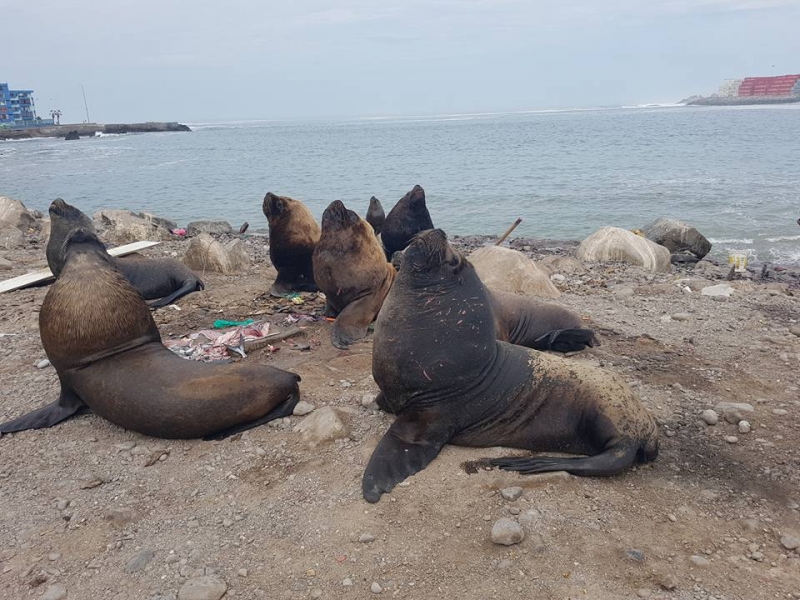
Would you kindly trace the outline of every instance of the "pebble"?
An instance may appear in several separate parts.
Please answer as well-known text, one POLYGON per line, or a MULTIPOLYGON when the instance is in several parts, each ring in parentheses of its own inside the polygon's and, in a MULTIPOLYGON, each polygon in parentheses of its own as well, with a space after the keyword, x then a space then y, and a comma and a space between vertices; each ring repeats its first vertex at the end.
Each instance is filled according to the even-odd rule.
POLYGON ((667 516, 668 520, 671 522, 677 522, 677 516, 671 513, 670 512, 667 516))
POLYGON ((800 325, 793 325, 789 327, 789 332, 794 335, 796 336, 800 336, 800 325))
POLYGON ((352 587, 354 584, 352 579, 348 577, 342 580, 342 586, 347 587, 352 587))
POLYGON ((672 320, 679 321, 688 321, 691 317, 692 316, 688 313, 676 313, 671 315, 672 320))
POLYGON ((641 588, 636 591, 637 597, 645 599, 649 598, 652 596, 652 592, 650 590, 643 588, 641 588))
POLYGON ((784 548, 788 550, 794 550, 800 548, 800 537, 795 536, 791 535, 784 535, 779 539, 784 548))
POLYGON ((349 434, 348 428, 340 418, 335 410, 329 406, 325 406, 315 411, 300 422, 294 429, 294 431, 300 433, 304 441, 313 445, 324 442, 347 437, 349 434))
POLYGON ((785 416, 788 414, 788 410, 782 409, 777 408, 772 410, 772 414, 776 416, 785 416))
POLYGON ((730 285, 726 284, 719 284, 717 285, 709 286, 702 288, 701 295, 705 296, 720 297, 729 297, 734 290, 730 285))
POLYGON ((125 567, 125 571, 129 573, 134 573, 143 570, 147 565, 155 557, 155 551, 146 547, 138 553, 129 561, 125 567))
POLYGON ((724 420, 728 423, 732 424, 736 424, 743 420, 743 416, 739 410, 732 409, 724 410, 723 416, 724 420))
POLYGON ((670 574, 664 574, 659 577, 658 581, 658 585, 665 590, 670 591, 674 590, 678 587, 676 578, 670 574))
POLYGON ((240 577, 245 578, 248 576, 248 571, 246 568, 242 568, 237 571, 237 575, 240 577))
POLYGON ((357 540, 361 543, 369 543, 374 542, 375 538, 372 534, 364 533, 366 534, 361 534, 357 540))
POLYGON ((515 501, 521 497, 523 492, 523 488, 516 486, 510 487, 501 489, 500 492, 501 496, 506 500, 511 501, 515 501))
POLYGON ((730 444, 735 444, 739 441, 737 436, 725 436, 725 441, 730 444))
POLYGON ((751 425, 748 421, 744 420, 740 420, 738 424, 738 429, 739 433, 744 434, 750 433, 751 429, 751 425))
POLYGON ((704 557, 699 555, 692 555, 689 560, 694 566, 701 567, 707 567, 710 565, 710 561, 704 557))
POLYGON ((360 400, 362 407, 373 410, 377 410, 380 408, 375 401, 375 396, 371 394, 366 394, 362 396, 360 400))
POLYGON ((566 277, 564 275, 556 273, 550 276, 550 280, 554 282, 557 282, 562 283, 566 281, 566 277))
POLYGON ((718 414, 714 410, 708 409, 703 411, 701 415, 701 419, 709 426, 713 426, 717 424, 719 420, 718 414))
POLYGON ((45 592, 41 597, 41 600, 64 600, 67 596, 67 591, 65 587, 60 585, 51 585, 45 592))
POLYGON ((491 540, 496 544, 508 546, 520 543, 524 538, 524 531, 520 525, 515 521, 505 518, 500 518, 494 525, 491 531, 491 540))
POLYGON ((383 588, 377 582, 373 582, 371 585, 370 589, 372 593, 376 594, 380 594, 383 590, 383 588))
POLYGON ((213 575, 193 578, 185 582, 178 592, 178 600, 220 600, 227 590, 227 584, 218 577, 213 575))
POLYGON ((222 523, 223 527, 230 527, 233 525, 233 521, 231 519, 225 518, 222 523))
POLYGON ((715 406, 714 410, 718 413, 723 413, 727 410, 737 410, 741 412, 746 412, 751 413, 755 411, 752 405, 748 403, 720 402, 715 406))
POLYGON ((62 553, 55 552, 51 552, 48 556, 48 560, 52 561, 56 561, 60 559, 62 555, 60 554, 62 553))
POLYGON ((47 367, 51 364, 49 360, 48 359, 44 359, 39 361, 36 365, 37 369, 43 369, 47 367))
POLYGON ((300 400, 295 406, 293 411, 293 415, 300 416, 304 416, 314 411, 315 410, 315 406, 305 401, 300 400))
POLYGON ((626 557, 636 562, 645 562, 645 555, 641 550, 632 549, 625 552, 626 557))
POLYGON ((765 555, 759 551, 755 552, 753 552, 750 556, 751 560, 758 561, 756 562, 761 562, 765 559, 765 555))

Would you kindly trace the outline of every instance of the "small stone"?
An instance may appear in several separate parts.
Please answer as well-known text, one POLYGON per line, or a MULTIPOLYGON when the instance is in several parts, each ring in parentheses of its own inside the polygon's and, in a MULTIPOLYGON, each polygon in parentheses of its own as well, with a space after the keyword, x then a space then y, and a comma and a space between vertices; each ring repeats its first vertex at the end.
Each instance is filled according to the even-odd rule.
POLYGON ((495 522, 491 532, 491 539, 496 544, 508 546, 520 543, 524 538, 524 531, 520 525, 515 521, 506 518, 502 518, 495 522))
POLYGON ((61 585, 51 585, 45 592, 41 597, 41 600, 64 600, 67 596, 67 591, 65 587, 61 585))
POLYGON ((147 548, 141 551, 130 560, 125 567, 126 572, 133 573, 143 570, 147 565, 155 556, 155 551, 151 549, 147 548))
POLYGON ((752 405, 748 403, 720 402, 715 406, 714 410, 720 414, 724 414, 726 410, 737 410, 741 412, 751 413, 755 411, 752 405))
POLYGON ((313 599, 317 599, 322 597, 323 593, 321 589, 317 588, 316 588, 311 591, 310 596, 313 599))
POLYGON ((371 394, 366 394, 362 396, 360 400, 362 407, 372 410, 378 410, 379 407, 375 400, 375 396, 371 394))
POLYGON ((65 500, 59 500, 56 505, 57 510, 61 511, 66 510, 66 509, 69 505, 69 501, 65 500))
POLYGON ((231 519, 225 518, 222 523, 223 527, 230 527, 233 525, 233 521, 231 519))
POLYGON ((719 420, 717 413, 714 410, 708 409, 703 411, 701 415, 701 419, 709 426, 713 426, 717 424, 719 420))
POLYGON ((645 555, 642 551, 634 549, 630 549, 625 552, 625 556, 629 559, 640 563, 645 561, 645 555))
POLYGON ((39 361, 36 365, 37 369, 43 369, 47 367, 51 364, 49 360, 48 359, 44 359, 39 361))
POLYGON ((730 285, 726 284, 720 284, 702 288, 701 295, 705 296, 718 297, 729 297, 733 293, 734 289, 730 285))
POLYGON ((361 543, 369 543, 374 542, 375 538, 372 534, 364 533, 366 534, 361 534, 357 540, 361 543))
POLYGON ((521 497, 523 492, 523 488, 516 486, 511 487, 500 489, 500 494, 505 500, 512 501, 516 501, 521 497))
POLYGON ((742 521, 742 526, 744 530, 750 533, 754 533, 760 531, 761 527, 758 521, 754 519, 746 519, 742 521))
POLYGON ((80 489, 90 489, 95 488, 105 483, 107 481, 101 477, 91 473, 90 473, 81 478, 80 489))
POLYGON ((737 436, 725 436, 725 441, 730 444, 735 444, 739 441, 737 436))
POLYGON ((644 588, 639 588, 636 593, 638 598, 646 599, 651 597, 653 593, 649 590, 644 588))
POLYGON ((786 534, 781 537, 780 541, 784 548, 788 550, 794 550, 800 548, 800 537, 795 536, 786 534))
POLYGON ((704 557, 699 555, 692 555, 689 560, 695 566, 704 568, 710 566, 710 561, 704 557))
POLYGON ((240 577, 245 578, 248 576, 248 571, 246 568, 242 568, 237 571, 237 575, 240 577))
POLYGON ((293 415, 298 416, 305 416, 315 410, 315 406, 305 401, 300 400, 295 406, 293 411, 293 415))
POLYGON ((726 422, 730 424, 736 424, 744 418, 740 411, 732 409, 724 410, 723 417, 726 422))
POLYGON ((297 425, 293 431, 300 433, 304 441, 313 445, 346 437, 350 434, 347 427, 333 408, 327 406, 316 410, 297 425))
POLYGON ((671 522, 677 522, 677 516, 671 513, 667 515, 668 520, 671 522))
POLYGON ((376 583, 378 582, 373 582, 371 585, 370 589, 372 593, 376 594, 380 594, 383 590, 383 589, 380 584, 376 583))
POLYGON ((692 316, 688 313, 676 313, 671 315, 672 320, 679 321, 688 321, 691 317, 692 316))
POLYGON ((788 411, 784 409, 776 408, 777 409, 772 409, 772 414, 776 416, 786 416, 788 413, 788 411))
POLYGON ((674 576, 670 574, 662 574, 658 579, 658 585, 665 590, 670 591, 674 590, 678 587, 677 582, 674 576))
POLYGON ((217 576, 209 575, 211 576, 203 576, 190 579, 183 584, 178 593, 178 600, 220 600, 227 590, 227 584, 217 576))
POLYGON ((740 420, 738 424, 738 429, 739 433, 744 434, 748 434, 751 430, 751 425, 748 421, 744 420, 740 420))
POLYGON ((758 562, 762 562, 765 558, 765 555, 759 551, 755 552, 753 552, 750 557, 752 561, 753 560, 758 562))
POLYGON ((104 514, 105 519, 116 525, 125 525, 131 523, 139 518, 139 515, 133 510, 129 508, 114 508, 116 509, 111 509, 104 514))
POLYGON ((800 325, 793 325, 789 327, 789 332, 794 335, 796 336, 800 336, 800 325))
POLYGON ((347 587, 352 587, 354 584, 352 579, 348 577, 342 580, 342 586, 347 587))

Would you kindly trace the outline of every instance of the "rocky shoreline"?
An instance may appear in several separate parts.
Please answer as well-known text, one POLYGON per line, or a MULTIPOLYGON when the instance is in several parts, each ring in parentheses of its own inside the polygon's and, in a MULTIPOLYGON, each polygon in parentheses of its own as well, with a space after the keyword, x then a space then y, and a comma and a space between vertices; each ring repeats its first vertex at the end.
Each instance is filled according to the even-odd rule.
POLYGON ((80 137, 92 137, 98 133, 109 134, 166 132, 181 132, 192 131, 188 126, 175 122, 146 122, 144 123, 116 124, 104 124, 90 123, 57 125, 37 128, 15 129, 0 128, 0 140, 13 140, 51 137, 76 139, 80 137))

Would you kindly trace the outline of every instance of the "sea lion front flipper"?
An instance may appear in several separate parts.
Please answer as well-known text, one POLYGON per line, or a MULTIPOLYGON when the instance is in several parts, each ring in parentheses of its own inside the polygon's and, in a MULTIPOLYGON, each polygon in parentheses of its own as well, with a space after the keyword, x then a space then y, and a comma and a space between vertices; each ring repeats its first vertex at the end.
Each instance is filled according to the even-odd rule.
POLYGON ((60 396, 57 400, 50 404, 6 423, 0 424, 0 433, 4 434, 34 429, 49 428, 88 408, 80 397, 62 383, 60 396))
POLYGON ((372 293, 348 304, 338 315, 333 325, 331 333, 333 346, 344 350, 351 344, 365 337, 370 323, 375 319, 383 299, 378 300, 378 294, 372 293))
POLYGON ((265 415, 256 420, 238 424, 226 429, 215 432, 207 435, 202 438, 205 441, 221 440, 241 432, 248 430, 277 419, 291 416, 295 407, 299 400, 299 394, 292 393, 288 398, 276 406, 265 415))
POLYGON ((594 347, 596 340, 593 329, 583 328, 574 328, 572 329, 553 330, 536 339, 531 348, 538 350, 550 350, 563 353, 583 350, 586 347, 594 347))
POLYGON ((371 457, 362 479, 362 493, 365 500, 371 503, 377 502, 382 494, 391 491, 397 484, 426 467, 437 455, 452 435, 452 426, 448 419, 431 410, 412 410, 401 413, 378 444, 371 457))
POLYGON ((183 282, 180 288, 166 297, 154 300, 148 303, 148 308, 160 308, 171 304, 178 299, 195 291, 204 289, 204 284, 197 278, 189 278, 183 282))
POLYGON ((598 477, 615 475, 628 468, 636 462, 637 454, 639 449, 637 445, 630 443, 610 447, 601 453, 593 456, 576 458, 543 456, 539 457, 509 457, 489 460, 489 464, 496 466, 504 470, 514 471, 524 474, 531 474, 558 471, 565 471, 576 476, 591 476, 598 477))

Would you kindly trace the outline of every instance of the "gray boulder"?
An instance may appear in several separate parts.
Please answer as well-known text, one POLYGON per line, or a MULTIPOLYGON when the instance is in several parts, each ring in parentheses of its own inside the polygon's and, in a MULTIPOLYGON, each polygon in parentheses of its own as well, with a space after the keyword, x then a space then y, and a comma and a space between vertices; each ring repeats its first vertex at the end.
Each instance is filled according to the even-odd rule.
POLYGON ((546 298, 556 298, 561 294, 550 280, 548 273, 541 269, 530 259, 519 251, 493 245, 482 247, 474 251, 468 258, 469 262, 473 265, 482 281, 486 286, 496 290, 529 295, 546 298))
POLYGON ((221 220, 203 220, 190 222, 187 226, 187 235, 192 236, 202 233, 219 234, 233 234, 232 226, 227 221, 221 220))
POLYGON ((0 221, 0 249, 4 249, 6 250, 20 248, 24 246, 24 237, 22 231, 15 227, 7 223, 0 221))
POLYGON ((105 209, 93 213, 93 224, 104 241, 116 244, 125 244, 143 240, 158 241, 164 241, 174 239, 168 229, 155 221, 141 217, 137 214, 127 210, 105 209))
POLYGON ((244 243, 240 240, 233 240, 224 245, 217 241, 207 233, 202 233, 192 239, 183 260, 184 264, 194 270, 202 273, 208 271, 230 274, 242 271, 248 268, 250 264, 250 258, 244 243))
POLYGON ((323 407, 316 410, 300 422, 294 429, 295 432, 300 433, 303 440, 312 446, 315 446, 324 442, 347 437, 349 432, 347 427, 333 408, 329 407, 323 407))
POLYGON ((637 265, 651 272, 667 272, 671 270, 670 253, 666 248, 632 232, 618 227, 603 227, 582 241, 578 247, 576 253, 577 258, 586 262, 622 261, 637 265))
POLYGON ((159 226, 163 227, 169 230, 177 228, 177 223, 169 219, 164 218, 156 216, 151 213, 145 212, 139 212, 137 216, 150 222, 154 223, 159 226))
POLYGON ((661 217, 644 227, 643 231, 648 239, 667 248, 673 254, 688 251, 699 259, 707 255, 712 246, 710 242, 692 226, 677 220, 661 217))
POLYGON ((5 224, 15 227, 23 233, 27 233, 30 228, 36 228, 36 221, 34 217, 26 208, 22 202, 5 196, 0 196, 0 225, 5 224))

